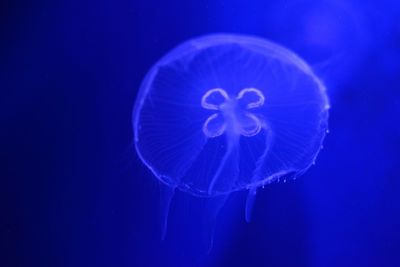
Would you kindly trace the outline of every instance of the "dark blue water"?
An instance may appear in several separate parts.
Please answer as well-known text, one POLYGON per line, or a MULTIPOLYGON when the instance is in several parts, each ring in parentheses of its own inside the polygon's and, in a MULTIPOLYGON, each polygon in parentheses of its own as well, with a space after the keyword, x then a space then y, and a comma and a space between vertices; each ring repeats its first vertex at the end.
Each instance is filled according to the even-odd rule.
POLYGON ((0 107, 0 149, 1 266, 400 266, 400 158, 398 154, 400 147, 400 75, 400 5, 395 1, 143 1, 70 1, 66 2, 46 1, 29 2, 16 0, 1 2, 0 29, 1 36, 0 73, 1 102, 0 107), (131 146, 133 138, 131 119, 132 107, 142 79, 152 64, 177 44, 194 37, 215 32, 225 32, 255 35, 271 40, 289 48, 307 61, 326 85, 331 104, 328 134, 315 166, 297 180, 270 184, 258 192, 251 223, 245 223, 243 211, 247 192, 238 192, 231 195, 218 215, 213 250, 207 254, 202 227, 209 202, 178 192, 172 202, 166 240, 160 241, 158 182, 140 161, 131 146))

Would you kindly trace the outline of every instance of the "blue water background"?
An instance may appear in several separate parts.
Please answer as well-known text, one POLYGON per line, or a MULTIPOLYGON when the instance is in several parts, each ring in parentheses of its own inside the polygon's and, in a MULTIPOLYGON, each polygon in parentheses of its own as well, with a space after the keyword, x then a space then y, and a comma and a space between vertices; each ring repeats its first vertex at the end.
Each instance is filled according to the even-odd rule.
POLYGON ((0 266, 400 266, 400 25, 400 4, 396 1, 342 1, 221 1, 154 1, 16 1, 1 2, 0 98, 1 182, 0 191, 1 213, 0 228, 2 248, 0 266), (176 45, 190 38, 216 32, 242 33, 260 36, 288 47, 307 61, 326 84, 331 101, 330 130, 315 166, 297 180, 271 184, 258 192, 251 224, 244 221, 245 192, 232 194, 218 217, 213 250, 208 255, 204 250, 202 233, 198 231, 206 201, 178 192, 172 202, 166 241, 160 242, 159 215, 159 183, 139 160, 132 148, 131 110, 141 81, 151 65, 176 45))

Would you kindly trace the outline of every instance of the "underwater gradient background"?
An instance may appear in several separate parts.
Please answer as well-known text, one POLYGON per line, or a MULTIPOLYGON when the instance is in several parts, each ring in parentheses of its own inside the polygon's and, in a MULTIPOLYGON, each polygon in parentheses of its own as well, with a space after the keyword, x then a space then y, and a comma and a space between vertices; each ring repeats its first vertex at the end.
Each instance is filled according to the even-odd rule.
POLYGON ((143 1, 33 1, 5 0, 0 3, 0 143, 0 266, 400 266, 400 4, 396 1, 346 1, 340 0, 318 1, 187 1, 143 1), (270 184, 258 192, 251 224, 244 221, 245 192, 233 193, 217 218, 214 247, 210 254, 206 254, 200 226, 206 201, 178 192, 172 202, 166 241, 160 242, 158 182, 140 161, 132 148, 131 110, 140 84, 145 74, 158 59, 179 43, 197 36, 217 32, 241 33, 260 36, 289 48, 308 62, 327 86, 332 108, 330 112, 330 131, 315 165, 297 180, 270 184))

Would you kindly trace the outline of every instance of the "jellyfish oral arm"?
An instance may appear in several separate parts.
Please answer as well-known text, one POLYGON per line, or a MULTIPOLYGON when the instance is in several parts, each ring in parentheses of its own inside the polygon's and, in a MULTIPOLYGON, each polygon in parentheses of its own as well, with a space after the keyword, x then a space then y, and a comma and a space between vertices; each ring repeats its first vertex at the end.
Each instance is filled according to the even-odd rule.
MULTIPOLYGON (((235 132, 228 131, 228 134, 226 134, 227 142, 227 149, 220 163, 218 168, 213 177, 210 183, 208 190, 208 194, 211 195, 213 191, 216 182, 227 162, 229 158, 233 155, 237 155, 238 151, 239 141, 240 136, 234 133, 235 132)), ((237 157, 234 157, 235 160, 238 160, 237 157)))
POLYGON ((211 180, 208 190, 208 194, 211 195, 217 180, 230 157, 237 163, 239 155, 239 143, 241 135, 248 137, 255 136, 260 132, 262 127, 260 119, 249 110, 262 106, 265 100, 263 95, 257 88, 246 88, 240 91, 236 98, 230 98, 224 89, 220 88, 215 88, 206 92, 201 99, 201 106, 206 109, 218 111, 212 115, 203 123, 203 133, 209 138, 213 138, 221 135, 225 133, 227 146, 226 150, 216 171, 211 180))

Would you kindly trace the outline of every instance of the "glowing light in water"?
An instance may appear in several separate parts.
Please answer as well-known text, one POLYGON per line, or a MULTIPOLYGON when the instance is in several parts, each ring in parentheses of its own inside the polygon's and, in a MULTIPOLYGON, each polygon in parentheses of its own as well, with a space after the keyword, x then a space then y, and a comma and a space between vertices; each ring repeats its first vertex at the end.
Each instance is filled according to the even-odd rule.
POLYGON ((239 190, 249 190, 246 208, 246 219, 249 220, 257 188, 280 179, 294 178, 305 171, 313 164, 320 149, 327 129, 329 102, 323 85, 306 63, 289 50, 260 38, 238 35, 219 34, 202 37, 187 41, 170 52, 153 66, 146 76, 140 88, 133 112, 133 123, 136 149, 140 158, 162 183, 162 213, 164 224, 163 237, 165 232, 170 201, 176 188, 196 196, 209 197, 222 196, 211 216, 216 216, 226 197, 232 192, 239 190))

